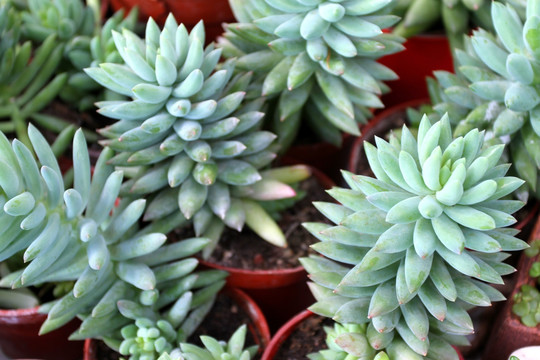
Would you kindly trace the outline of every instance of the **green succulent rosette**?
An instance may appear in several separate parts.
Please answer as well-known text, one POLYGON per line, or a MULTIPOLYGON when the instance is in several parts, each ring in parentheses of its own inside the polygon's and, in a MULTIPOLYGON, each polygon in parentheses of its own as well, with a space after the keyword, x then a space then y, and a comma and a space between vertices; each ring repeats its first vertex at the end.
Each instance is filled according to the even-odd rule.
POLYGON ((53 34, 57 35, 59 41, 66 42, 72 40, 77 36, 91 36, 94 34, 95 24, 97 20, 91 8, 86 6, 82 1, 72 0, 26 0, 27 8, 21 14, 23 20, 22 33, 25 37, 38 43, 42 42, 49 36, 53 34))
POLYGON ((324 256, 300 259, 313 281, 311 287, 317 301, 310 309, 316 313, 346 324, 369 324, 383 340, 394 339, 386 344, 403 341, 409 349, 395 359, 458 359, 449 344, 467 344, 463 336, 473 332, 472 322, 466 311, 473 306, 490 306, 492 301, 504 300, 504 296, 487 283, 503 284, 502 276, 513 272, 514 268, 501 262, 509 256, 506 252, 527 248, 526 243, 514 237, 519 231, 506 227, 517 222, 511 214, 523 207, 523 202, 503 198, 523 184, 523 180, 505 175, 510 165, 498 165, 504 145, 484 146, 484 135, 475 128, 462 137, 453 138, 447 115, 432 125, 426 115, 420 123, 417 138, 404 126, 400 138, 392 137, 389 142, 376 137, 376 146, 364 143, 368 161, 376 178, 344 172, 344 178, 351 189, 334 188, 328 191, 340 204, 318 202, 313 204, 336 225, 306 222, 305 227, 320 241, 311 247, 324 256))
POLYGON ((364 324, 344 324, 334 323, 334 327, 325 326, 324 330, 326 333, 326 343, 329 349, 320 350, 319 352, 310 354, 307 357, 311 360, 325 360, 338 359, 357 360, 361 359, 370 360, 388 360, 390 359, 384 351, 377 351, 378 347, 386 345, 376 341, 370 342, 375 331, 372 325, 368 330, 368 325, 364 324))
MULTIPOLYGON (((111 348, 130 359, 156 359, 164 352, 178 352, 177 348, 194 332, 212 308, 217 294, 225 284, 224 278, 228 275, 225 271, 211 270, 193 272, 197 264, 197 260, 189 258, 181 261, 156 267, 155 271, 157 280, 157 285, 155 290, 140 293, 134 297, 127 293, 115 297, 114 305, 119 311, 112 319, 109 315, 103 320, 103 314, 93 313, 91 322, 85 320, 81 326, 82 331, 70 338, 75 339, 100 336, 111 348), (107 324, 114 325, 107 328, 102 325, 107 324), (101 328, 95 330, 96 325, 101 328)), ((96 305, 95 309, 101 310, 96 305)))
MULTIPOLYGON (((162 32, 151 18, 147 23, 145 41, 126 29, 122 34, 113 31, 113 39, 125 64, 106 63, 85 70, 89 76, 107 88, 128 97, 126 101, 107 101, 97 103, 99 113, 118 121, 99 132, 110 139, 101 142, 119 153, 109 162, 114 165, 132 167, 135 174, 123 187, 124 194, 136 196, 153 195, 143 219, 152 221, 181 211, 187 220, 192 218, 196 234, 210 237, 216 243, 225 225, 240 231, 245 223, 256 231, 263 239, 280 246, 285 244, 284 236, 273 220, 257 201, 291 197, 295 195, 294 190, 279 178, 295 182, 309 175, 304 167, 260 171, 276 157, 270 146, 277 136, 267 131, 259 130, 264 113, 258 111, 263 103, 258 100, 242 104, 252 74, 242 74, 233 77, 234 61, 229 61, 217 68, 222 51, 211 46, 203 47, 205 35, 202 21, 189 32, 170 15, 162 32)), ((206 248, 207 256, 213 246, 206 248)))
POLYGON ((382 14, 390 4, 392 0, 354 1, 251 0, 247 1, 231 1, 231 6, 239 23, 227 25, 225 35, 219 42, 225 57, 238 57, 237 70, 254 71, 257 86, 252 89, 253 96, 273 97, 277 103, 272 119, 272 130, 278 134, 280 143, 286 148, 293 142, 302 120, 301 109, 307 110, 305 117, 313 131, 326 141, 340 145, 342 132, 359 135, 358 124, 365 123, 371 115, 369 109, 383 107, 378 95, 389 90, 383 81, 398 78, 393 71, 376 62, 377 58, 403 50, 402 38, 392 34, 383 34, 381 29, 391 26, 399 19, 395 16, 382 14))
MULTIPOLYGON (((198 252, 209 243, 209 239, 201 238, 186 239, 170 245, 163 246, 166 240, 165 233, 185 222, 184 217, 168 218, 140 229, 138 224, 145 208, 146 201, 125 199, 116 204, 123 178, 123 171, 114 171, 113 166, 106 163, 113 155, 111 149, 104 149, 91 175, 87 145, 81 130, 77 130, 73 143, 74 186, 68 190, 51 147, 34 126, 30 125, 28 135, 39 162, 35 160, 32 151, 18 140, 9 141, 4 135, 0 134, 0 223, 5 231, 0 243, 0 261, 19 257, 24 263, 24 267, 1 278, 0 287, 19 288, 53 282, 73 281, 75 285, 64 296, 40 307, 48 316, 41 329, 41 333, 52 331, 79 315, 85 318, 75 337, 81 338, 102 335, 122 324, 123 319, 116 308, 116 301, 125 297, 130 298, 142 294, 151 295, 162 288, 173 287, 172 294, 164 290, 163 301, 173 302, 178 291, 211 285, 209 281, 192 276, 191 280, 184 279, 197 265, 197 260, 188 257, 198 252), (171 281, 187 287, 183 290, 172 286, 171 281)), ((209 279, 217 280, 214 273, 209 279)))
MULTIPOLYGON (((0 122, 0 131, 7 133, 16 133, 17 137, 26 145, 30 147, 30 142, 27 136, 27 123, 29 119, 36 120, 40 116, 39 112, 45 108, 59 93, 67 81, 67 74, 58 72, 58 68, 64 48, 63 44, 57 44, 55 35, 53 34, 46 38, 40 46, 33 48, 30 40, 22 43, 20 38, 22 21, 20 12, 9 3, 0 2, 0 33, 2 40, 0 47, 0 118, 4 121, 0 122)), ((62 129, 67 128, 64 123, 62 129)))
POLYGON ((535 39, 540 18, 540 10, 535 1, 529 1, 527 9, 527 20, 523 24, 515 10, 509 5, 493 2, 492 7, 492 15, 496 31, 495 35, 480 29, 474 32, 472 37, 466 40, 465 50, 456 52, 458 75, 441 72, 435 73, 436 81, 432 81, 430 86, 434 108, 438 113, 448 112, 452 121, 456 126, 456 135, 460 135, 473 128, 486 129, 486 135, 509 145, 509 157, 519 177, 525 180, 533 196, 538 197, 540 186, 540 94, 537 89, 539 82, 537 74, 540 70, 538 66, 539 53, 535 39))
MULTIPOLYGON (((124 28, 134 30, 137 19, 138 11, 133 11, 124 19, 124 11, 119 11, 111 17, 102 25, 99 16, 99 11, 95 10, 96 4, 92 7, 79 0, 44 1, 38 0, 28 0, 26 9, 21 12, 22 23, 21 28, 22 36, 36 44, 41 44, 49 36, 55 36, 58 43, 63 45, 63 53, 61 59, 57 59, 59 68, 69 73, 68 79, 59 94, 63 101, 71 105, 76 105, 80 111, 92 110, 95 102, 101 100, 119 100, 118 95, 114 96, 112 92, 102 92, 103 88, 82 71, 85 68, 105 61, 110 62, 123 62, 116 49, 112 37, 112 30, 119 31, 124 28)), ((42 122, 48 121, 43 117, 42 122)))
MULTIPOLYGON (((494 29, 490 11, 491 1, 483 0, 400 0, 391 12, 404 18, 394 29, 394 33, 407 38, 432 29, 435 24, 442 20, 445 32, 449 39, 452 49, 463 47, 463 36, 467 34, 471 28, 474 28, 479 26, 490 31, 494 29)), ((504 2, 513 6, 518 12, 521 18, 525 18, 526 0, 506 0, 504 2)))
POLYGON ((255 357, 258 349, 257 345, 251 346, 245 350, 244 347, 247 330, 247 325, 242 325, 233 333, 228 341, 219 341, 209 336, 199 336, 204 346, 204 348, 187 343, 180 344, 180 353, 185 359, 194 360, 209 360, 218 359, 241 360, 249 360, 255 357))

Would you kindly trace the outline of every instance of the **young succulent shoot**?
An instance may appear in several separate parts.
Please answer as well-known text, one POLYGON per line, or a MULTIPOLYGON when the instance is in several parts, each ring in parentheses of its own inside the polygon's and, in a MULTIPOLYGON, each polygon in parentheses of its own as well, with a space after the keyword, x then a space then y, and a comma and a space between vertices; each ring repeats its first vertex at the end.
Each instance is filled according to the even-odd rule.
MULTIPOLYGON (((0 217, 5 233, 1 240, 0 262, 22 254, 24 267, 3 277, 0 283, 3 287, 21 288, 49 282, 74 281, 73 289, 60 299, 41 307, 49 315, 41 329, 43 334, 59 327, 75 317, 106 301, 107 314, 114 316, 115 301, 110 302, 116 296, 141 292, 153 292, 159 280, 160 268, 154 267, 195 254, 208 244, 208 239, 188 239, 162 248, 167 238, 160 230, 168 230, 185 222, 184 218, 168 218, 139 230, 138 223, 145 209, 145 200, 123 200, 115 207, 123 177, 122 171, 115 171, 107 162, 112 156, 112 150, 104 149, 91 176, 89 156, 85 139, 81 129, 76 132, 73 143, 74 187, 66 190, 60 169, 51 148, 38 130, 30 124, 28 135, 39 162, 34 159, 32 151, 15 138, 11 144, 4 134, 0 134, 0 204, 0 217)), ((113 321, 105 326, 112 327, 113 321)))
POLYGON ((455 135, 462 135, 473 128, 487 129, 486 135, 494 137, 494 141, 509 143, 509 156, 519 177, 525 180, 531 196, 540 197, 540 92, 537 88, 540 82, 536 74, 540 69, 537 64, 540 59, 540 46, 535 40, 540 17, 540 9, 535 0, 527 2, 527 17, 524 24, 512 6, 496 2, 491 3, 491 13, 496 33, 495 35, 481 29, 474 31, 472 36, 465 41, 465 50, 457 50, 456 59, 459 76, 443 72, 436 73, 437 82, 431 82, 435 110, 441 113, 448 111, 451 119, 456 125, 455 135))
POLYGON ((95 102, 105 99, 110 100, 119 100, 118 95, 111 97, 113 93, 109 92, 102 93, 103 88, 82 71, 85 68, 105 61, 110 62, 123 62, 118 54, 113 43, 111 30, 121 31, 124 27, 132 31, 136 24, 138 12, 133 10, 124 20, 124 11, 119 11, 101 26, 100 19, 96 19, 95 9, 78 0, 53 1, 31 0, 28 4, 28 9, 22 12, 23 25, 21 31, 23 35, 37 44, 41 44, 46 37, 54 34, 58 42, 64 44, 64 68, 68 71, 69 75, 67 82, 60 93, 62 100, 67 103, 74 105, 81 111, 93 109, 95 102))
MULTIPOLYGON (((383 351, 376 350, 381 347, 386 347, 386 344, 380 342, 380 336, 376 335, 376 331, 372 325, 362 324, 344 324, 334 323, 334 327, 325 326, 324 330, 326 333, 326 343, 329 349, 320 350, 319 352, 310 354, 307 357, 311 360, 327 360, 338 359, 357 360, 361 359, 370 360, 390 360, 387 354, 383 351)), ((392 335, 385 337, 388 344, 392 339, 392 335)))
POLYGON ((390 15, 383 15, 392 0, 370 1, 295 1, 253 0, 247 1, 236 0, 229 2, 239 23, 226 25, 226 32, 219 42, 226 58, 238 57, 237 70, 255 72, 256 84, 251 95, 275 98, 277 102, 273 115, 268 117, 272 122, 272 128, 285 150, 295 139, 300 125, 302 108, 308 112, 306 117, 312 130, 324 140, 339 145, 342 132, 359 135, 359 124, 366 122, 371 115, 369 109, 384 107, 378 96, 390 89, 382 82, 398 78, 393 71, 376 62, 377 58, 403 50, 401 37, 391 34, 383 34, 381 29, 394 25, 400 18, 390 15))
POLYGON ((185 360, 181 357, 180 350, 178 349, 174 349, 170 354, 167 352, 162 353, 159 357, 158 360, 185 360))
MULTIPOLYGON (((57 37, 53 34, 47 37, 39 47, 33 49, 31 42, 27 41, 21 44, 20 40, 21 24, 21 15, 10 3, 2 2, 0 6, 0 35, 2 39, 2 45, 0 49, 0 81, 1 85, 0 102, 0 131, 7 133, 14 133, 25 145, 30 146, 30 142, 27 136, 27 122, 48 105, 59 93, 67 81, 67 73, 56 73, 61 60, 64 47, 63 44, 57 44, 57 37)), ((62 129, 66 128, 65 124, 62 129)))
POLYGON ((204 346, 204 348, 184 342, 180 344, 180 353, 184 360, 212 360, 217 359, 240 360, 248 360, 253 359, 258 349, 257 345, 251 346, 245 350, 244 347, 247 330, 247 325, 242 325, 233 333, 228 342, 223 341, 219 341, 209 336, 199 336, 204 346))
MULTIPOLYGON (((168 264, 165 269, 169 276, 158 283, 157 290, 149 293, 141 293, 136 301, 122 299, 116 303, 125 324, 119 329, 102 333, 104 341, 115 350, 129 359, 157 359, 163 352, 170 352, 179 347, 181 342, 185 342, 200 324, 213 306, 216 295, 225 283, 226 272, 214 270, 192 273, 193 267, 188 271, 183 271, 183 276, 171 277, 170 274, 179 272, 168 264)), ((155 272, 159 278, 164 272, 165 266, 155 272)), ((197 264, 196 259, 187 259, 192 263, 197 264)), ((98 315, 95 320, 104 323, 98 315)), ((92 324, 86 324, 89 329, 92 324)), ((97 332, 92 328, 93 333, 97 332)))
MULTIPOLYGON (((514 303, 512 307, 512 312, 520 317, 522 323, 527 326, 532 327, 536 327, 540 322, 540 292, 538 289, 538 285, 540 282, 540 261, 535 261, 531 266, 529 272, 530 277, 535 280, 533 284, 524 284, 514 296, 514 303)), ((531 247, 524 251, 528 257, 535 257, 539 254, 540 246, 540 240, 536 240, 531 243, 531 247)))
POLYGON ((405 7, 399 6, 392 11, 403 18, 394 29, 394 33, 408 38, 430 29, 441 20, 443 24, 445 32, 450 42, 452 48, 461 48, 463 45, 463 36, 467 34, 472 27, 480 26, 486 29, 492 29, 493 26, 489 12, 490 6, 489 1, 481 0, 413 0, 405 3, 405 7))
POLYGON ((420 123, 416 139, 405 125, 400 138, 392 137, 389 142, 376 137, 376 146, 366 142, 364 146, 369 164, 376 178, 344 172, 343 176, 351 189, 335 188, 327 192, 341 204, 319 202, 313 204, 336 225, 309 223, 303 225, 322 242, 314 244, 312 248, 323 255, 300 259, 313 281, 311 288, 317 300, 310 310, 341 323, 372 325, 383 343, 386 337, 394 336, 387 348, 391 359, 458 359, 450 344, 467 344, 465 336, 473 332, 472 322, 466 311, 470 306, 490 306, 492 301, 504 300, 504 296, 488 283, 503 284, 501 276, 514 272, 513 268, 502 261, 509 256, 506 252, 527 248, 526 243, 514 237, 519 231, 506 227, 517 222, 511 214, 524 206, 522 201, 503 199, 522 184, 523 180, 505 175, 510 165, 498 165, 504 145, 484 146, 484 134, 476 129, 456 139, 452 137, 448 116, 444 115, 440 121, 432 125, 426 115, 420 123), (397 350, 390 352, 390 344, 395 344, 397 350))
MULTIPOLYGON (((276 157, 270 147, 276 136, 270 132, 259 130, 263 114, 259 111, 261 100, 242 104, 252 74, 244 74, 233 77, 234 61, 228 61, 218 69, 217 64, 222 52, 210 45, 203 49, 205 33, 202 21, 189 32, 170 15, 161 32, 154 20, 148 19, 144 41, 128 30, 113 33, 114 41, 125 65, 106 63, 84 70, 94 79, 105 87, 128 97, 127 101, 107 101, 97 103, 101 114, 119 121, 101 130, 101 134, 109 139, 101 142, 119 153, 108 163, 120 166, 137 167, 138 173, 124 185, 123 194, 138 196, 154 194, 145 214, 144 220, 155 220, 179 211, 193 222, 196 234, 211 238, 216 242, 225 225, 238 231, 246 224, 256 231, 262 238, 278 246, 286 246, 286 241, 281 231, 257 201, 292 197, 296 194, 289 185, 273 176, 277 170, 266 172, 259 171, 276 157)), ((292 180, 298 181, 308 177, 309 171, 304 167, 283 168, 297 177, 292 180)))

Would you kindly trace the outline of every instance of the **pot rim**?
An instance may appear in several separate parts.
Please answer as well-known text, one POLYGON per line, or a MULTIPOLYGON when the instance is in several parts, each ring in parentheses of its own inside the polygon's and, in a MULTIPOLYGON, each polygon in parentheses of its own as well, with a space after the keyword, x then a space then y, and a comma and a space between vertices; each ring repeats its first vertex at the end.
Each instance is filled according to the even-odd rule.
MULTIPOLYGON (((229 282, 230 285, 245 288, 264 288, 273 287, 266 282, 258 285, 256 284, 249 285, 241 284, 233 277, 246 277, 255 278, 264 277, 271 278, 284 277, 283 281, 278 281, 275 279, 268 281, 279 286, 283 286, 298 282, 302 280, 307 280, 307 274, 302 265, 290 268, 268 269, 249 269, 237 268, 223 265, 206 260, 198 256, 199 264, 209 268, 212 268, 226 271, 230 273, 229 279, 233 278, 232 283, 229 282)), ((325 173, 310 165, 305 165, 309 168, 312 175, 319 183, 322 186, 326 189, 332 188, 335 184, 325 173)))
POLYGON ((47 316, 47 314, 41 313, 39 311, 40 306, 39 305, 31 308, 15 309, 1 309, 0 307, 0 320, 1 322, 1 318, 9 317, 32 318, 36 317, 45 319, 47 316))
POLYGON ((279 328, 270 341, 263 354, 260 360, 272 360, 275 355, 278 351, 280 347, 301 322, 310 317, 315 315, 311 310, 305 309, 299 313, 292 317, 292 318, 279 328))

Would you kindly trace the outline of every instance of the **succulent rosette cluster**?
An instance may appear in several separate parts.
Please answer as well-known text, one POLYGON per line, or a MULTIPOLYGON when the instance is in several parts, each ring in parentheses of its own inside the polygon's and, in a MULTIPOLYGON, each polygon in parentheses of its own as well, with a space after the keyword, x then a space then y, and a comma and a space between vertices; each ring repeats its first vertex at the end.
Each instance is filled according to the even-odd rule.
MULTIPOLYGON (((234 60, 217 66, 222 51, 210 45, 204 48, 205 31, 201 21, 189 34, 184 25, 179 26, 171 14, 162 31, 152 19, 148 21, 144 41, 131 31, 113 32, 113 40, 125 64, 104 63, 99 66, 86 69, 87 74, 105 87, 128 97, 128 100, 98 102, 98 113, 117 120, 114 124, 101 130, 101 134, 110 139, 101 142, 117 152, 110 164, 133 167, 135 174, 124 186, 124 195, 143 196, 153 194, 144 218, 150 221, 170 215, 180 210, 187 220, 192 218, 196 234, 210 237, 216 242, 225 225, 240 231, 245 223, 267 241, 283 246, 286 240, 275 223, 257 201, 295 196, 294 190, 275 176, 280 171, 259 171, 276 157, 270 146, 276 135, 259 129, 263 115, 260 111, 261 101, 243 102, 252 74, 233 75, 234 60)), ((307 170, 302 167, 285 171, 290 181, 295 182, 307 176, 307 170)), ((213 245, 205 251, 210 252, 213 245)))
MULTIPOLYGON (((399 2, 391 12, 403 18, 394 29, 394 33, 408 38, 417 34, 427 31, 440 21, 442 21, 446 33, 453 49, 463 47, 463 36, 467 34, 470 28, 474 28, 479 26, 485 29, 493 30, 493 23, 490 11, 490 1, 482 0, 412 0, 399 2)), ((513 6, 518 12, 521 18, 525 18, 526 0, 501 0, 504 2, 513 6)))
POLYGON ((496 35, 481 29, 475 31, 471 37, 466 39, 464 50, 457 50, 456 55, 458 75, 441 72, 435 74, 437 82, 431 81, 432 99, 435 110, 440 113, 448 112, 452 122, 456 126, 455 135, 461 135, 473 128, 486 129, 486 135, 494 141, 508 143, 510 159, 519 177, 525 180, 533 196, 538 197, 540 186, 540 93, 537 88, 539 83, 536 74, 540 57, 539 46, 536 40, 540 21, 540 8, 535 1, 529 1, 527 7, 527 17, 524 24, 512 6, 493 2, 491 9, 496 35))
POLYGON ((199 336, 204 346, 204 348, 187 343, 180 344, 180 353, 185 359, 192 360, 209 360, 218 359, 241 360, 249 360, 255 357, 258 348, 257 344, 244 349, 247 331, 247 325, 242 325, 233 333, 228 341, 219 341, 209 336, 199 336))
MULTIPOLYGON (((193 290, 194 295, 188 310, 193 313, 201 313, 200 307, 210 308, 213 296, 223 285, 223 272, 216 272, 192 274, 198 262, 190 257, 205 247, 211 240, 203 238, 192 238, 165 245, 166 233, 184 222, 182 217, 164 219, 140 229, 138 223, 143 214, 146 201, 125 199, 117 203, 123 176, 122 171, 114 171, 113 166, 107 164, 113 153, 110 149, 104 149, 91 175, 87 145, 81 130, 77 131, 73 143, 74 187, 67 189, 57 161, 50 146, 34 126, 29 126, 28 135, 32 145, 32 150, 16 139, 11 142, 0 132, 0 221, 5 232, 0 242, 0 261, 19 258, 24 265, 3 277, 0 282, 1 287, 19 288, 56 282, 72 282, 73 286, 61 298, 41 306, 41 310, 49 315, 39 331, 46 333, 62 326, 78 315, 85 319, 72 338, 77 339, 107 334, 122 326, 126 321, 117 308, 117 300, 138 297, 145 303, 159 302, 161 306, 168 305, 186 292, 193 290), (35 160, 32 151, 36 153, 39 161, 35 160)), ((198 323, 192 320, 192 328, 198 323)))
POLYGON ((523 202, 504 198, 523 184, 523 180, 506 175, 510 165, 498 163, 505 145, 484 146, 484 134, 477 129, 453 139, 448 116, 444 115, 441 120, 432 125, 426 115, 420 123, 417 138, 404 126, 399 137, 394 136, 388 141, 376 137, 376 146, 365 143, 365 151, 375 178, 344 172, 344 178, 351 189, 335 188, 328 191, 340 204, 319 202, 314 205, 334 224, 306 223, 305 227, 321 241, 311 247, 325 257, 302 258, 301 262, 310 274, 312 291, 318 301, 309 309, 343 324, 366 324, 376 330, 370 343, 374 350, 388 348, 389 356, 396 359, 458 359, 450 344, 466 344, 465 335, 473 332, 472 322, 466 310, 472 306, 489 306, 492 301, 504 300, 504 296, 488 284, 503 284, 502 276, 514 272, 513 268, 502 261, 510 255, 505 252, 524 249, 528 244, 516 238, 517 230, 506 227, 517 222, 511 214, 523 207, 523 202), (399 351, 390 351, 391 346, 398 346, 399 351))
POLYGON ((94 308, 92 322, 83 322, 81 329, 73 338, 94 337, 100 335, 111 348, 130 359, 156 359, 163 353, 177 352, 177 348, 188 339, 201 323, 212 308, 216 295, 225 284, 226 272, 215 270, 193 272, 198 262, 191 257, 180 261, 155 268, 157 283, 156 289, 148 292, 142 292, 135 296, 124 294, 122 298, 115 294, 114 306, 120 311, 113 318, 103 315, 101 310, 104 306, 94 308), (106 322, 113 326, 105 327, 106 322))
POLYGON ((370 117, 370 108, 383 107, 378 96, 389 89, 382 81, 396 79, 396 73, 375 61, 379 57, 401 51, 403 39, 393 34, 384 34, 381 30, 394 24, 399 17, 384 14, 392 0, 362 1, 252 0, 247 1, 230 1, 238 23, 227 25, 224 37, 219 42, 225 56, 238 58, 237 69, 254 72, 257 84, 253 91, 253 96, 275 97, 277 102, 272 120, 273 128, 280 138, 280 142, 287 147, 294 140, 303 117, 307 120, 311 127, 322 139, 337 144, 341 143, 341 132, 359 135, 358 126, 370 117), (302 117, 301 109, 306 109, 306 114, 302 117))
POLYGON ((326 333, 326 343, 328 348, 308 355, 309 360, 322 360, 339 359, 356 360, 361 359, 388 360, 390 359, 384 351, 377 351, 370 342, 376 331, 373 327, 366 324, 344 324, 334 323, 334 327, 325 326, 324 330, 326 333))
POLYGON ((122 60, 115 48, 111 33, 113 29, 119 31, 123 28, 133 30, 137 19, 138 11, 133 11, 124 19, 124 11, 120 11, 111 17, 102 25, 96 3, 87 6, 84 2, 77 0, 63 0, 59 1, 45 0, 29 0, 26 7, 21 12, 22 23, 21 30, 22 35, 36 44, 41 44, 48 36, 55 36, 57 45, 62 47, 61 56, 56 60, 59 68, 68 73, 68 79, 59 94, 64 102, 77 106, 79 110, 83 111, 95 108, 93 103, 104 98, 115 101, 119 96, 114 97, 112 93, 104 90, 100 85, 88 77, 82 70, 95 62, 121 62, 122 60))

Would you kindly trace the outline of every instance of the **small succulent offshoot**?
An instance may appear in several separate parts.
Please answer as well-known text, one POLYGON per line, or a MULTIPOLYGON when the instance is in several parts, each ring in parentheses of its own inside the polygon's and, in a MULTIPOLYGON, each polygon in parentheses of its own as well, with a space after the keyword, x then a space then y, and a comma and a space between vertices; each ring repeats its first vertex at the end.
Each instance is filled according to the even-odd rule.
POLYGON ((227 342, 223 341, 219 341, 209 336, 201 336, 200 339, 204 346, 204 348, 187 343, 180 344, 181 355, 187 360, 212 360, 216 359, 239 360, 249 360, 253 358, 257 352, 259 346, 255 345, 244 349, 245 340, 247 331, 246 325, 242 325, 236 330, 227 342))
POLYGON ((230 3, 238 23, 226 25, 224 37, 218 42, 226 58, 238 58, 237 69, 255 73, 255 86, 251 88, 250 96, 276 98, 277 104, 269 119, 273 130, 279 137, 279 141, 286 150, 296 137, 301 122, 304 117, 312 130, 324 140, 339 145, 342 132, 359 135, 359 124, 366 122, 371 115, 370 109, 383 107, 378 95, 390 90, 382 81, 397 79, 396 73, 375 61, 380 57, 403 50, 401 37, 391 34, 383 34, 382 29, 393 25, 400 18, 384 14, 392 0, 363 1, 251 0, 247 1, 235 0, 230 3), (306 114, 302 115, 302 109, 306 109, 306 114))
POLYGON ((263 113, 259 111, 262 101, 243 102, 252 74, 233 75, 235 61, 229 61, 217 67, 222 52, 211 45, 204 48, 205 31, 202 21, 189 32, 170 15, 161 31, 153 20, 149 18, 144 41, 131 31, 113 32, 113 39, 125 64, 104 63, 84 70, 95 80, 107 88, 128 97, 126 101, 106 101, 97 103, 99 113, 117 120, 114 124, 101 130, 101 134, 109 139, 101 142, 119 153, 108 163, 135 168, 136 175, 123 185, 123 194, 138 196, 153 195, 144 217, 149 222, 181 211, 186 219, 192 220, 196 234, 211 238, 214 244, 205 249, 208 256, 226 225, 240 231, 245 223, 264 239, 276 245, 285 246, 286 242, 282 232, 257 201, 294 197, 295 192, 287 183, 293 183, 309 177, 309 171, 301 166, 261 171, 276 157, 270 146, 276 135, 260 129, 263 113))
MULTIPOLYGON (((540 261, 536 261, 530 266, 529 275, 532 279, 535 279, 535 283, 531 285, 529 284, 524 284, 514 296, 514 303, 512 307, 513 313, 520 317, 522 323, 527 326, 532 327, 536 327, 540 322, 540 292, 537 287, 540 283, 540 261)), ((531 247, 525 250, 525 254, 529 257, 536 257, 540 252, 540 240, 536 240, 532 242, 531 247)))
POLYGON ((310 309, 316 313, 346 324, 367 324, 375 329, 374 336, 380 350, 387 348, 391 359, 458 359, 450 344, 468 344, 465 335, 473 332, 472 322, 466 311, 473 306, 490 306, 492 301, 505 300, 504 296, 488 283, 503 284, 501 276, 514 272, 513 268, 502 261, 509 256, 505 251, 521 250, 528 247, 526 243, 514 237, 519 231, 508 227, 516 222, 512 214, 523 206, 523 202, 504 198, 522 184, 524 180, 506 175, 510 165, 498 164, 505 145, 484 146, 484 134, 476 129, 453 139, 448 116, 444 115, 439 122, 431 124, 427 116, 421 120, 416 139, 405 125, 399 138, 391 135, 389 142, 376 137, 376 146, 369 143, 364 144, 369 164, 376 178, 344 172, 344 178, 351 189, 335 188, 328 191, 340 204, 316 202, 315 206, 336 225, 306 222, 305 227, 321 241, 311 247, 325 257, 314 256, 300 259, 313 281, 310 285, 317 301, 310 309))
MULTIPOLYGON (((194 332, 212 308, 217 294, 225 284, 226 272, 213 270, 192 273, 194 259, 186 259, 192 264, 182 271, 183 276, 176 278, 170 274, 179 273, 178 265, 172 266, 168 265, 157 270, 156 274, 160 279, 154 292, 142 292, 135 301, 124 298, 116 302, 124 323, 121 329, 117 327, 114 331, 102 332, 103 340, 112 348, 128 359, 157 359, 163 352, 172 352, 194 332), (169 274, 166 278, 162 277, 165 273, 169 274)), ((102 322, 97 314, 95 320, 102 322)))
MULTIPOLYGON (((404 1, 399 1, 391 12, 404 18, 394 28, 394 33, 407 38, 429 30, 441 19, 452 49, 463 48, 463 37, 468 33, 471 28, 481 27, 490 31, 494 30, 492 18, 490 12, 490 1, 482 0, 408 0, 404 1)), ((513 6, 518 12, 521 18, 525 18, 526 0, 501 0, 504 2, 513 6)))
POLYGON ((357 360, 361 359, 378 360, 391 360, 384 351, 379 351, 370 344, 370 339, 374 331, 373 327, 369 328, 367 324, 341 324, 335 323, 333 327, 324 326, 324 331, 327 333, 326 342, 328 349, 322 350, 316 353, 308 354, 309 360, 327 360, 338 359, 357 360))

